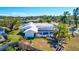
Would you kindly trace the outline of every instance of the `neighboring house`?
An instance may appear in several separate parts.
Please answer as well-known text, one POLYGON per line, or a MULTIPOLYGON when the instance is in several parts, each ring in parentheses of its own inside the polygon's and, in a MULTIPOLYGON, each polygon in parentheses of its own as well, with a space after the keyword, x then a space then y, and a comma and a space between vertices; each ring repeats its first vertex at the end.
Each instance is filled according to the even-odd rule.
POLYGON ((7 38, 7 34, 6 36, 5 29, 1 27, 0 28, 0 42, 3 41, 5 41, 7 38))
POLYGON ((52 24, 54 25, 58 25, 60 23, 51 21, 52 24))
POLYGON ((74 36, 75 36, 79 35, 79 28, 78 28, 73 32, 74 36))
POLYGON ((2 36, 0 36, 0 42, 7 40, 2 36))
POLYGON ((34 23, 30 22, 30 23, 25 24, 20 27, 21 31, 25 34, 25 37, 42 37, 53 36, 53 31, 57 29, 55 27, 52 23, 48 24, 50 23, 34 23))
POLYGON ((1 26, 0 29, 0 34, 1 36, 4 32, 5 34, 5 31, 1 26))

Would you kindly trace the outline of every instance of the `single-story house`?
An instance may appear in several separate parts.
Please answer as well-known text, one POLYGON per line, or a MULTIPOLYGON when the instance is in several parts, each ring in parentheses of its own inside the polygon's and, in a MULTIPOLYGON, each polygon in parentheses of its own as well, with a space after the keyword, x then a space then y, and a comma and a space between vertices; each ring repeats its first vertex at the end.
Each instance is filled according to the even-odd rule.
POLYGON ((0 34, 1 36, 4 32, 5 34, 5 31, 1 26, 0 29, 0 34))
POLYGON ((2 36, 0 36, 0 42, 7 40, 2 36))
POLYGON ((0 28, 0 42, 3 41, 5 41, 7 38, 7 34, 5 33, 5 29, 1 27, 0 28))
POLYGON ((20 27, 21 31, 25 34, 25 37, 42 37, 53 36, 53 31, 56 30, 55 26, 51 23, 34 23, 30 22, 30 23, 25 24, 21 26, 20 27))

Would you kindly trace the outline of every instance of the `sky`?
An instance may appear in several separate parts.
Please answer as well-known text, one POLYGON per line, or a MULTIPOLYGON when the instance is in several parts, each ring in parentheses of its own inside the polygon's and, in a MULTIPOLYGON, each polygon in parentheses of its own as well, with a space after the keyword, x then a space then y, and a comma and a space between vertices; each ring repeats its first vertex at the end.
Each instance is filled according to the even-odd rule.
POLYGON ((76 7, 0 7, 0 16, 35 16, 46 15, 50 15, 54 16, 58 15, 62 15, 64 11, 69 11, 72 15, 73 11, 73 9, 76 7))

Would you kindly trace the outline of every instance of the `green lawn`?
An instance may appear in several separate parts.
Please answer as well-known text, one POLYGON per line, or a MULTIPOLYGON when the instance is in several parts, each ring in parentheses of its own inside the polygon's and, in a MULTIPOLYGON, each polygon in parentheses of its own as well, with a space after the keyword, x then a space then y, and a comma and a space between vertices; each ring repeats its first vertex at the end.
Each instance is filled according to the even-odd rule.
POLYGON ((11 46, 10 46, 5 50, 8 51, 16 51, 16 49, 11 46))
MULTIPOLYGON (((52 51, 53 50, 54 52, 54 48, 50 47, 50 44, 49 44, 47 39, 45 38, 35 38, 31 40, 32 42, 32 47, 36 48, 40 50, 47 51, 52 51)), ((13 30, 15 31, 11 31, 8 35, 8 40, 12 41, 10 42, 15 42, 20 41, 18 40, 22 37, 21 36, 16 34, 19 33, 19 30, 13 30)), ((27 40, 30 41, 30 40, 31 39, 27 40)), ((10 46, 10 48, 11 48, 11 47, 10 46)))
POLYGON ((10 42, 15 42, 19 41, 20 37, 19 35, 8 35, 8 40, 12 41, 10 42))
POLYGON ((21 31, 19 30, 14 30, 12 31, 7 34, 16 35, 21 31))
POLYGON ((19 41, 19 40, 21 36, 16 34, 20 33, 19 32, 19 30, 15 30, 11 31, 8 35, 8 40, 12 41, 10 42, 15 42, 19 41))

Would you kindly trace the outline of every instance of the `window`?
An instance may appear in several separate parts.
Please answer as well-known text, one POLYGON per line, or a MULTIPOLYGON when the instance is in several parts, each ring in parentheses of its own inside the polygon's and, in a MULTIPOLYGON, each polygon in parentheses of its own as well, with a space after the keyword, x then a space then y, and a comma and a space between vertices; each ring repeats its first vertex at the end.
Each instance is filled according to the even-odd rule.
POLYGON ((47 35, 49 33, 47 32, 43 32, 43 35, 47 35))
POLYGON ((50 34, 53 34, 53 32, 50 32, 50 34))

